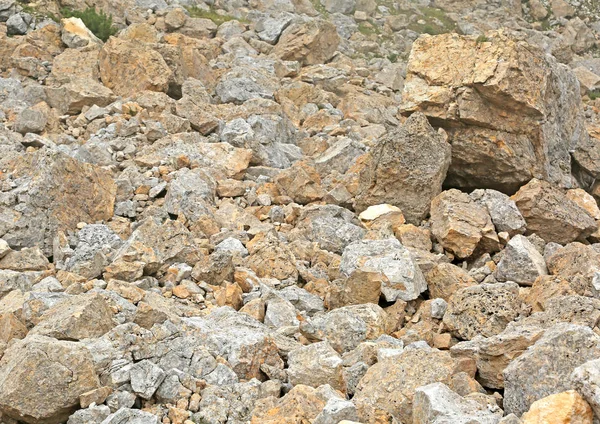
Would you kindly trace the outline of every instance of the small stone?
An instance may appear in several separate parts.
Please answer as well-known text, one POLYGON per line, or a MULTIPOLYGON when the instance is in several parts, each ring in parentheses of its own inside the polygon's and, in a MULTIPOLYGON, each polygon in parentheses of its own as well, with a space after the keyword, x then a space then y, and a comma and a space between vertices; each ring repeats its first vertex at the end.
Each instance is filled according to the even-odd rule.
POLYGON ((522 424, 536 424, 540 423, 563 424, 591 424, 593 421, 593 413, 589 404, 573 389, 568 391, 551 395, 536 401, 532 404, 529 410, 522 417, 522 424))
POLYGON ((150 399, 162 382, 165 376, 164 370, 148 360, 144 360, 135 364, 131 368, 131 382, 132 390, 139 396, 145 399, 150 399))

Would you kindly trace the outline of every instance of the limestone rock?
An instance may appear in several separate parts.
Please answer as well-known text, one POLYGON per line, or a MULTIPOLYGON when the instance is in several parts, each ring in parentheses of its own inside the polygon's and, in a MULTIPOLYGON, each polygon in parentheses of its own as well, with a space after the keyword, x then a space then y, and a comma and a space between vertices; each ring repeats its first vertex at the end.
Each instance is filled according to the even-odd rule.
POLYGON ((130 41, 112 37, 102 48, 99 55, 99 62, 100 76, 104 85, 110 89, 116 94, 125 97, 131 96, 143 90, 158 91, 166 92, 169 87, 169 82, 172 72, 160 53, 153 50, 147 45, 138 41, 130 41))
POLYGON ((305 162, 297 162, 287 169, 283 171, 276 177, 275 182, 280 188, 282 193, 290 197, 295 201, 301 204, 305 204, 320 200, 325 196, 325 192, 321 184, 321 177, 313 166, 305 162))
POLYGON ((70 48, 77 48, 84 47, 91 43, 98 44, 102 44, 102 41, 95 36, 85 25, 81 19, 73 17, 62 20, 62 33, 61 40, 70 48))
POLYGON ((593 421, 593 413, 589 404, 573 389, 568 391, 551 395, 536 401, 532 404, 528 412, 523 415, 522 420, 522 424, 536 424, 540 422, 562 424, 591 424, 593 421))
POLYGON ((450 34, 420 37, 412 47, 404 89, 403 108, 406 113, 421 111, 447 130, 452 147, 452 163, 448 172, 447 184, 467 189, 478 188, 491 188, 506 192, 513 192, 520 186, 533 178, 545 179, 562 186, 571 185, 569 151, 587 138, 581 112, 579 90, 579 84, 574 74, 538 48, 500 32, 487 34, 489 42, 479 43, 476 38, 450 34))
POLYGON ((591 407, 596 417, 600 412, 600 360, 596 359, 595 360, 591 360, 581 365, 574 370, 570 377, 573 386, 583 397, 591 407))
POLYGON ((292 350, 288 355, 288 374, 290 383, 294 385, 302 384, 316 388, 322 384, 329 384, 335 389, 345 393, 346 387, 343 375, 342 359, 326 340, 322 342, 315 343, 292 350))
POLYGON ((518 317, 521 311, 518 285, 514 283, 497 283, 495 284, 483 284, 457 290, 450 299, 444 319, 444 323, 456 336, 466 340, 470 340, 478 335, 489 337, 501 333, 509 323, 518 317))
POLYGON ((532 243, 525 237, 521 235, 517 235, 510 240, 496 269, 494 275, 498 281, 513 281, 523 285, 532 285, 536 278, 543 275, 547 275, 547 270, 545 260, 532 243))
POLYGON ((461 289, 477 285, 476 280, 472 278, 466 270, 449 263, 440 263, 433 268, 433 269, 424 275, 427 282, 428 289, 432 298, 441 298, 448 301, 454 293, 461 289))
POLYGON ((389 133, 377 143, 376 147, 370 152, 366 164, 359 177, 359 184, 355 207, 360 212, 370 206, 388 202, 400 208, 409 223, 417 224, 428 215, 431 200, 440 193, 450 161, 451 149, 444 136, 433 129, 423 114, 415 113, 397 130, 389 133))
POLYGON ((526 229, 526 223, 514 201, 505 194, 495 190, 489 189, 484 190, 478 189, 469 194, 475 201, 486 206, 497 232, 507 232, 511 237, 517 234, 523 234, 526 229))
POLYGON ((340 271, 346 276, 351 276, 356 269, 366 272, 379 272, 386 278, 382 281, 381 291, 387 301, 394 301, 400 299, 407 301, 417 298, 427 287, 425 278, 410 252, 395 239, 387 239, 383 240, 365 240, 352 243, 344 249, 340 266, 340 271))
POLYGON ((327 62, 332 58, 340 42, 340 38, 334 25, 327 21, 315 19, 304 23, 296 23, 292 24, 283 31, 274 50, 274 54, 283 60, 291 60, 298 61, 304 65, 312 65, 327 62))
POLYGON ((453 391, 443 383, 434 383, 418 388, 415 392, 413 403, 413 424, 433 424, 467 422, 475 424, 497 424, 504 413, 499 407, 494 408, 490 406, 483 405, 477 401, 462 397, 453 391))
POLYGON ((150 399, 158 388, 165 377, 164 371, 158 366, 148 360, 144 360, 133 365, 130 369, 132 390, 139 396, 145 399, 150 399))
POLYGON ((0 411, 7 416, 30 424, 41 423, 51 424, 65 422, 68 416, 79 408, 79 395, 99 387, 98 377, 95 372, 90 352, 83 346, 75 342, 61 341, 41 336, 32 336, 15 343, 6 351, 0 362, 0 411))
POLYGON ((512 197, 527 223, 527 233, 535 233, 541 237, 547 242, 553 242, 564 244, 574 241, 579 238, 585 238, 597 229, 596 223, 586 210, 582 208, 560 191, 549 183, 541 180, 534 179, 525 185, 512 197))
POLYGON ((527 411, 534 402, 550 395, 559 393, 570 388, 569 377, 575 368, 590 360, 597 358, 600 353, 600 337, 593 332, 590 328, 571 324, 558 324, 549 331, 523 354, 510 363, 504 371, 505 387, 504 407, 506 412, 519 415, 527 411), (573 354, 573 350, 578 350, 577 356, 573 354))
POLYGON ((499 241, 489 214, 487 208, 475 202, 466 194, 454 189, 443 192, 434 198, 431 204, 431 217, 432 233, 444 248, 460 258, 467 258, 476 252, 483 253, 498 250, 499 241))

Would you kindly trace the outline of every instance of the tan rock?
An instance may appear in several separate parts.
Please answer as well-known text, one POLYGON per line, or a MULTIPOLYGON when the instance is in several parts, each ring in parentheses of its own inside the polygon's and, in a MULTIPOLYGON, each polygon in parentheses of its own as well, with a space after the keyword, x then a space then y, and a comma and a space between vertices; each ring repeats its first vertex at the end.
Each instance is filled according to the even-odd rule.
POLYGON ((250 254, 247 260, 248 266, 255 272, 258 277, 272 277, 282 280, 288 278, 296 279, 298 274, 295 264, 295 258, 289 248, 279 241, 275 235, 269 233, 267 234, 260 234, 254 237, 246 246, 250 254))
POLYGON ((591 424, 593 421, 593 413, 589 404, 573 389, 568 391, 551 395, 537 401, 532 404, 528 412, 523 415, 522 420, 522 424, 591 424))
POLYGON ((452 33, 433 36, 422 35, 413 45, 408 65, 402 107, 405 114, 421 111, 447 131, 452 148, 452 160, 446 184, 465 189, 490 188, 512 193, 520 186, 535 177, 563 186, 570 186, 572 182, 570 172, 570 149, 585 141, 586 137, 578 81, 570 70, 561 66, 540 48, 512 38, 501 32, 487 33, 488 42, 479 42, 476 37, 466 37, 452 33), (541 97, 540 92, 549 94, 541 97))
POLYGON ((235 310, 239 310, 243 307, 242 291, 238 284, 234 283, 226 283, 223 287, 219 287, 214 294, 217 305, 222 306, 232 306, 235 310))
POLYGON ((566 197, 574 202, 583 209, 587 211, 589 215, 593 217, 596 220, 600 220, 600 209, 596 201, 593 196, 582 189, 571 189, 566 192, 566 197))
POLYGON ((573 69, 573 71, 579 81, 582 92, 585 93, 591 90, 597 89, 600 85, 600 76, 590 71, 586 68, 582 66, 573 69))
POLYGON ((429 229, 418 227, 412 224, 404 224, 394 228, 394 234, 399 241, 406 247, 422 250, 429 252, 432 248, 431 233, 429 229))
POLYGON ((0 361, 0 410, 5 416, 31 424, 39 423, 56 424, 64 422, 79 406, 79 396, 100 386, 90 352, 78 343, 67 341, 58 341, 51 338, 39 336, 30 336, 10 346, 0 361))
POLYGON ((527 184, 520 188, 518 192, 512 197, 527 223, 527 233, 535 233, 547 242, 553 242, 564 244, 571 242, 579 238, 584 238, 596 231, 597 226, 592 216, 575 202, 571 200, 561 191, 545 181, 534 179, 527 184))
POLYGON ((367 303, 371 303, 378 304, 381 293, 382 282, 387 282, 385 275, 379 272, 364 271, 359 269, 353 272, 348 278, 339 282, 339 285, 333 285, 327 299, 329 309, 332 309, 348 305, 355 305, 367 303))
POLYGON ((63 19, 61 22, 62 26, 62 41, 70 48, 79 48, 87 46, 89 44, 100 44, 103 42, 95 36, 85 25, 81 19, 74 17, 63 19))
POLYGON ((0 261, 0 269, 8 269, 16 271, 43 271, 49 269, 50 263, 38 247, 33 247, 29 248, 25 248, 19 251, 9 251, 0 261))
POLYGON ((299 384, 289 391, 286 395, 279 399, 273 399, 269 402, 259 403, 252 413, 251 424, 291 424, 306 423, 310 422, 321 412, 327 401, 326 394, 327 389, 323 386, 316 389, 305 385, 299 384))
POLYGON ((311 65, 324 63, 332 58, 338 46, 340 39, 335 26, 330 22, 318 19, 303 23, 294 23, 284 30, 274 50, 274 54, 278 57, 283 60, 297 61, 304 65, 311 65))
POLYGON ((127 41, 112 37, 103 47, 99 55, 99 64, 100 74, 103 84, 114 91, 118 95, 125 97, 131 96, 143 90, 159 91, 166 92, 167 90, 172 71, 159 53, 155 51, 148 45, 138 41, 127 41))
POLYGON ((475 202, 466 194, 455 189, 451 189, 442 193, 434 198, 431 204, 431 225, 432 233, 444 248, 460 258, 465 258, 477 253, 498 251, 499 247, 499 240, 487 208, 475 202))
POLYGON ((533 312, 545 311, 548 300, 558 296, 580 295, 584 295, 586 291, 586 287, 577 279, 568 280, 559 276, 546 276, 539 276, 534 282, 531 288, 523 298, 525 302, 531 306, 533 312))
POLYGON ((140 288, 129 282, 112 279, 108 281, 106 289, 116 293, 135 304, 136 304, 142 300, 146 292, 140 288))
POLYGON ((93 403, 101 405, 112 392, 113 394, 113 388, 106 386, 104 386, 85 393, 81 394, 79 398, 81 408, 86 408, 93 403))
POLYGON ((295 162, 290 168, 283 171, 275 178, 275 182, 280 189, 281 193, 291 197, 295 201, 301 204, 305 204, 322 199, 326 192, 321 185, 321 177, 314 167, 305 161, 295 162))
POLYGON ((258 321, 262 322, 264 321, 266 305, 264 300, 261 298, 257 299, 254 299, 244 305, 239 311, 247 314, 252 317, 258 321))
POLYGON ((0 314, 0 341, 7 343, 8 342, 13 339, 20 339, 24 338, 27 334, 28 330, 24 323, 19 320, 14 314, 9 312, 4 313, 0 314))

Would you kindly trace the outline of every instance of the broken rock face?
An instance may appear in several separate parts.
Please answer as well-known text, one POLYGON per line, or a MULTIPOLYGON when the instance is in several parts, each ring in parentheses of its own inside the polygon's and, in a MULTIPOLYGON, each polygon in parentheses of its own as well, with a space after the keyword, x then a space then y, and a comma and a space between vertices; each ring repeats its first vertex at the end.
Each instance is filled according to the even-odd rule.
POLYGON ((548 56, 541 50, 497 32, 489 35, 486 42, 478 43, 475 38, 449 34, 432 37, 420 37, 412 47, 404 90, 403 108, 406 113, 421 111, 431 120, 446 129, 452 146, 452 163, 449 170, 447 184, 467 189, 478 188, 491 188, 510 193, 532 178, 546 179, 555 184, 568 187, 572 184, 569 151, 587 138, 581 113, 579 95, 570 93, 579 93, 579 83, 571 71, 548 56))

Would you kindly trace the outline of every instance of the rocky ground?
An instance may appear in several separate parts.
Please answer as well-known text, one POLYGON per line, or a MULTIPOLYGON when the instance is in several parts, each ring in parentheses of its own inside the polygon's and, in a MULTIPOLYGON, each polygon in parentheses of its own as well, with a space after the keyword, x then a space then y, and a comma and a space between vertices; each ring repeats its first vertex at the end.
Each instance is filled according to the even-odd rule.
POLYGON ((58 424, 340 424, 591 424, 600 422, 600 61, 600 5, 590 0, 206 0, 40 0, 36 2, 0 1, 0 424, 58 424), (60 19, 65 8, 84 9, 89 5, 112 15, 117 33, 103 43, 77 18, 60 19))

